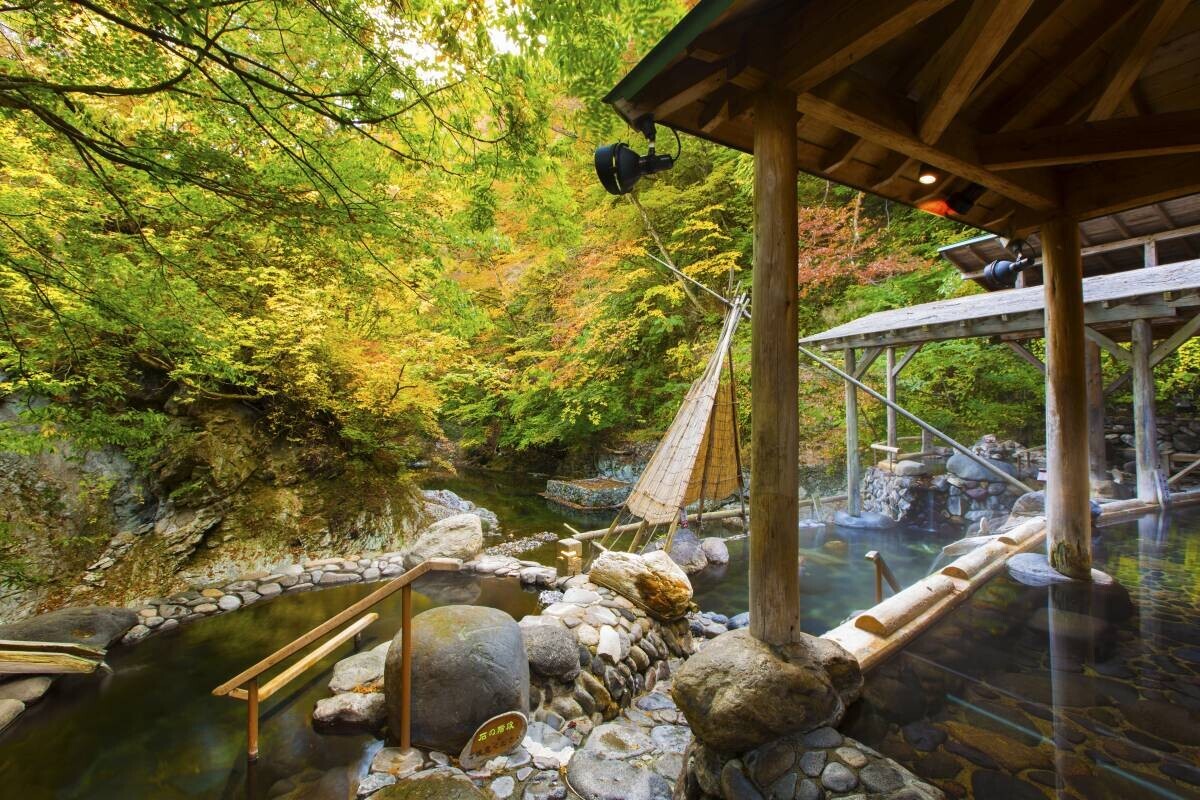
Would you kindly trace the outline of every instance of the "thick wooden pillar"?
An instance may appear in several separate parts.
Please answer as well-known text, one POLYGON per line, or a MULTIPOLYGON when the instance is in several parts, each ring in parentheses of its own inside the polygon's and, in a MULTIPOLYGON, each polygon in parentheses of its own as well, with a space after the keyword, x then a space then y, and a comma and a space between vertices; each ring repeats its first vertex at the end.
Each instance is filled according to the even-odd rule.
POLYGON ((775 645, 797 641, 800 636, 798 537, 798 342, 797 287, 798 249, 796 134, 797 115, 795 94, 769 86, 757 95, 754 105, 755 212, 751 383, 752 387, 752 449, 749 586, 750 632, 759 639, 775 645))
MULTIPOLYGON (((859 455, 858 408, 857 387, 846 380, 845 385, 846 447, 847 511, 854 516, 859 516, 862 510, 861 497, 861 465, 859 455)), ((844 371, 850 375, 854 375, 856 368, 856 355, 853 348, 847 348, 844 352, 844 371)))
POLYGON ((1046 433, 1048 478, 1046 487, 1047 545, 1050 565, 1060 573, 1076 579, 1090 579, 1091 561, 1091 536, 1087 401, 1085 363, 1084 312, 1082 290, 1082 260, 1078 223, 1072 219, 1061 216, 1042 225, 1041 234, 1043 248, 1046 340, 1046 433))
POLYGON ((1155 503, 1158 499, 1157 483, 1155 474, 1159 464, 1154 375, 1150 360, 1153 343, 1152 329, 1148 320, 1140 319, 1132 323, 1132 371, 1136 469, 1137 499, 1155 503))
POLYGON ((1091 480, 1095 485, 1110 479, 1107 469, 1105 430, 1105 408, 1104 387, 1100 348, 1096 343, 1089 340, 1085 346, 1085 357, 1087 382, 1089 469, 1091 480))

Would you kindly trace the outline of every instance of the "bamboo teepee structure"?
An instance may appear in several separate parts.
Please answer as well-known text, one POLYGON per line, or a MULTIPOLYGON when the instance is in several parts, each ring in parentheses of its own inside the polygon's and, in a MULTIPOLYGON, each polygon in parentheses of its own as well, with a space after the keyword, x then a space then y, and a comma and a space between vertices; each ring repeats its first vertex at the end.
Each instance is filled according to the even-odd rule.
POLYGON ((647 466, 601 542, 606 549, 623 514, 642 520, 630 545, 631 552, 651 538, 659 525, 669 525, 665 549, 669 549, 675 530, 682 520, 686 527, 686 507, 700 501, 700 519, 702 524, 704 499, 717 500, 737 492, 745 507, 737 422, 731 347, 734 335, 748 303, 748 296, 742 295, 734 300, 726 317, 721 335, 703 373, 691 386, 671 425, 651 457, 647 466), (727 364, 728 380, 721 381, 727 364))

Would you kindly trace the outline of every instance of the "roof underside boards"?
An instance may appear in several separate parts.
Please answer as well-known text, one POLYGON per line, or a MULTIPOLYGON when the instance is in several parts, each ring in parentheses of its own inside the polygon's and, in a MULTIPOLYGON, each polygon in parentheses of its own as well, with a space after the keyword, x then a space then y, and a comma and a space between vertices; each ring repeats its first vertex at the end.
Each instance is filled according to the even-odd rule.
MULTIPOLYGON (((1120 212, 1086 221, 1080 224, 1085 277, 1139 268, 1144 265, 1144 247, 1148 237, 1155 239, 1158 264, 1167 264, 1200 257, 1200 193, 1120 212)), ((940 248, 939 253, 958 268, 965 278, 979 280, 985 265, 992 261, 1014 257, 995 235, 985 235, 940 248)), ((1041 251, 1039 237, 1035 234, 1026 239, 1035 254, 1036 263, 1040 265, 1041 251)), ((1026 286, 1041 284, 1040 269, 1035 267, 1026 273, 1026 286)))
MULTIPOLYGON (((1044 292, 1041 286, 962 297, 871 314, 801 340, 805 344, 819 345, 823 350, 906 345, 974 337, 991 337, 1015 340, 1042 337, 1044 326, 1044 292)), ((1158 336, 1167 336, 1200 311, 1200 259, 1176 264, 1086 278, 1083 282, 1086 324, 1098 331, 1111 331, 1112 340, 1128 338, 1123 333, 1132 319, 1150 319, 1158 336)))
POLYGON ((975 182, 987 190, 959 220, 1002 235, 1026 235, 1048 218, 1065 213, 1084 220, 1200 191, 1200 0, 702 0, 606 98, 630 123, 650 112, 660 123, 749 153, 754 143, 753 95, 767 83, 783 84, 798 95, 797 155, 801 170, 910 205, 945 210, 945 197, 975 182), (941 173, 933 187, 920 184, 916 175, 924 162, 941 173))

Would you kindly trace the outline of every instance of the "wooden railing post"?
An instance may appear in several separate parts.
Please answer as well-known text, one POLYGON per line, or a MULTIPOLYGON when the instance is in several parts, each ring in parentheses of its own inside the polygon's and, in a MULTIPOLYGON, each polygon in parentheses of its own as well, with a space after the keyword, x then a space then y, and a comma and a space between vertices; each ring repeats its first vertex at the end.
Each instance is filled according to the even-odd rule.
POLYGON ((401 716, 400 745, 405 751, 411 747, 411 739, 410 728, 411 721, 412 657, 411 647, 412 597, 411 585, 405 585, 402 591, 402 652, 401 675, 401 716))
POLYGON ((257 761, 259 752, 259 704, 258 681, 256 677, 247 684, 247 706, 248 718, 247 722, 248 728, 247 751, 248 760, 252 762, 257 761))

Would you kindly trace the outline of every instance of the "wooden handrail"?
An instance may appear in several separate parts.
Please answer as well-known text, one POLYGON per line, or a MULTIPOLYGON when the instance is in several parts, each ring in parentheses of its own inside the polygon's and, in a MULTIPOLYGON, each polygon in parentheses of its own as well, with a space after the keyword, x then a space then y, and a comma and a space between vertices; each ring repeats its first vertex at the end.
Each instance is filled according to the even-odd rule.
POLYGON ((457 571, 462 564, 456 559, 429 559, 397 577, 382 587, 296 639, 214 689, 213 694, 217 696, 226 695, 257 677, 289 656, 297 652, 380 602, 430 571, 457 571))
POLYGON ((876 604, 883 601, 883 583, 885 579, 895 593, 899 593, 902 588, 882 556, 878 551, 873 550, 866 553, 864 558, 875 563, 875 584, 876 604))
POLYGON ((261 687, 258 682, 263 673, 361 614, 398 591, 403 591, 402 604, 401 729, 399 733, 402 747, 406 749, 410 746, 411 666, 411 619, 412 615, 411 586, 414 581, 430 571, 458 571, 462 563, 456 559, 434 558, 425 561, 404 573, 214 689, 215 696, 228 696, 247 702, 247 754, 250 761, 256 760, 258 755, 259 702, 268 698, 378 619, 378 613, 367 613, 340 631, 329 640, 284 670, 261 687))

